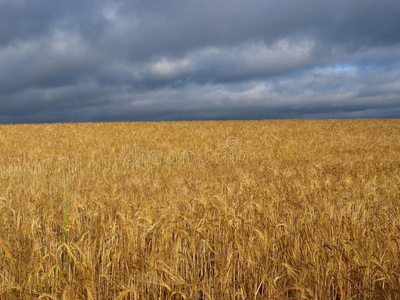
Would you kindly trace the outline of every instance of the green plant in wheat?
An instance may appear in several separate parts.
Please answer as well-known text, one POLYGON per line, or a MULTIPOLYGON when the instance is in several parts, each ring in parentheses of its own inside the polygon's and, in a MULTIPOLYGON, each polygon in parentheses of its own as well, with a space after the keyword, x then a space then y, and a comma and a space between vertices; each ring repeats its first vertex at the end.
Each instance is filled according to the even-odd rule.
POLYGON ((66 241, 66 237, 67 233, 70 229, 69 223, 70 209, 70 196, 68 192, 62 209, 63 217, 62 236, 62 242, 65 243, 66 241))

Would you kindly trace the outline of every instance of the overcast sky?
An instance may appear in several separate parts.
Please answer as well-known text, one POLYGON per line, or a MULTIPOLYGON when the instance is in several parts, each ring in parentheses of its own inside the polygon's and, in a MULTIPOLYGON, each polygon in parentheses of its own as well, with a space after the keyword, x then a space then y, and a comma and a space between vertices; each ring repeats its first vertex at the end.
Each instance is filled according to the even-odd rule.
POLYGON ((400 0, 394 0, 179 0, 0 0, 0 123, 53 122, 226 119, 311 118, 385 118, 400 117, 400 0))

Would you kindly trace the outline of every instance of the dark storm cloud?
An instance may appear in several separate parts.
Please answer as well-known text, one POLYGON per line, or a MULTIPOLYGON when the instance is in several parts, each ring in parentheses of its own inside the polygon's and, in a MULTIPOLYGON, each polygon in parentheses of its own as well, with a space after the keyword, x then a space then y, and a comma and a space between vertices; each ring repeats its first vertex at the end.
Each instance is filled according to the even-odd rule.
POLYGON ((210 1, 161 1, 120 1, 115 11, 119 21, 124 23, 124 30, 115 32, 110 37, 115 43, 123 45, 122 52, 127 51, 131 58, 151 55, 155 53, 168 54, 181 54, 185 51, 201 47, 234 45, 250 40, 261 40, 268 44, 276 42, 282 39, 316 39, 323 42, 324 46, 330 47, 339 43, 341 47, 346 47, 350 52, 367 45, 391 45, 399 43, 398 32, 400 25, 398 14, 400 10, 400 3, 395 0, 373 1, 346 0, 330 1, 304 0, 268 1, 257 0, 249 1, 228 0, 210 1))
POLYGON ((39 122, 216 119, 239 119, 332 117, 400 117, 400 1, 371 1, 351 0, 327 1, 305 0, 268 1, 220 0, 216 1, 198 0, 111 1, 91 0, 50 1, 0 0, 0 123, 39 122))

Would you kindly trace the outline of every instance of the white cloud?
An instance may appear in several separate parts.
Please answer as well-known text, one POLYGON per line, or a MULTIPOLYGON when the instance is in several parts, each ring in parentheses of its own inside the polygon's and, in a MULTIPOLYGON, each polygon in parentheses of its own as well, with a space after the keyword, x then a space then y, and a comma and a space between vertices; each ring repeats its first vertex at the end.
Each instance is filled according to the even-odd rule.
POLYGON ((190 70, 191 66, 191 61, 188 59, 171 60, 164 58, 162 59, 157 61, 150 66, 151 74, 153 74, 156 76, 162 77, 169 78, 179 75, 181 73, 185 73, 190 70))
POLYGON ((313 48, 313 42, 309 41, 296 43, 292 43, 287 40, 280 40, 280 41, 270 46, 261 43, 253 44, 238 50, 236 56, 243 59, 244 63, 244 68, 249 72, 267 72, 271 70, 281 70, 290 69, 301 66, 310 62, 311 58, 311 52, 313 48))

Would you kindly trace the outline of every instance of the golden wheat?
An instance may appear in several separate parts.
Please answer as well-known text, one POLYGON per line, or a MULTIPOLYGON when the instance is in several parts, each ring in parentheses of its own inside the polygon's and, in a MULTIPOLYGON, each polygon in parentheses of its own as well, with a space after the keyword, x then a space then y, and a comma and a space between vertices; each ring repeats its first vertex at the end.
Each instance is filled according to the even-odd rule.
POLYGON ((0 125, 0 299, 333 299, 400 299, 400 120, 288 120, 280 121, 182 122, 27 125, 0 125))

